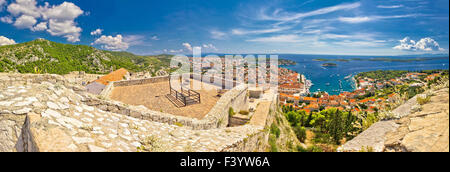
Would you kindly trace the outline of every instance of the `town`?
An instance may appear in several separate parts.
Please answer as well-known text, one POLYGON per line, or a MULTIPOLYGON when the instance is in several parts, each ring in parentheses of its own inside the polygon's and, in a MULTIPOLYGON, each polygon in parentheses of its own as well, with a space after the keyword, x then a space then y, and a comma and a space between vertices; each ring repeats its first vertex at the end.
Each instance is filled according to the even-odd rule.
POLYGON ((353 78, 356 90, 352 92, 343 92, 338 95, 330 95, 325 92, 316 92, 309 96, 305 96, 305 94, 310 92, 304 90, 308 87, 297 79, 294 79, 300 74, 284 69, 279 70, 283 72, 280 74, 280 78, 279 98, 282 106, 291 107, 296 110, 304 111, 308 113, 313 112, 317 112, 334 108, 343 111, 350 111, 356 113, 365 112, 370 113, 374 113, 388 108, 392 109, 392 104, 398 102, 401 98, 398 92, 393 91, 389 91, 389 88, 395 88, 395 86, 407 86, 413 88, 419 88, 425 86, 427 82, 432 81, 441 76, 443 72, 431 73, 404 72, 399 76, 387 80, 384 78, 378 78, 362 77, 358 75, 353 78))

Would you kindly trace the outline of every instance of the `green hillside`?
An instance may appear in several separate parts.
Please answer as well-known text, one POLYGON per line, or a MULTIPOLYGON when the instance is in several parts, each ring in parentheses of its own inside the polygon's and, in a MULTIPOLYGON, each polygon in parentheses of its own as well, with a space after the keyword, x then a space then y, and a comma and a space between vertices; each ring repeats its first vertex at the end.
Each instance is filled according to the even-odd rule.
POLYGON ((75 71, 83 71, 94 74, 104 74, 116 69, 123 68, 133 72, 150 72, 154 75, 157 71, 164 70, 168 70, 171 55, 145 56, 140 56, 125 52, 116 52, 100 50, 89 46, 81 45, 75 45, 58 43, 42 39, 19 44, 4 46, 0 46, 0 72, 38 73, 65 74, 75 71))

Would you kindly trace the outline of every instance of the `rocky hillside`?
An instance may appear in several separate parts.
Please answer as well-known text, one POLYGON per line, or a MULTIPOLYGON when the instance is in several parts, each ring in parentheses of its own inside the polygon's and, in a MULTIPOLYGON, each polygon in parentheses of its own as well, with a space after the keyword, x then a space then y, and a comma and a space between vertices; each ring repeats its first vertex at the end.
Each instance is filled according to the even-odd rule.
POLYGON ((396 152, 449 152, 449 82, 447 77, 444 80, 433 86, 422 94, 419 94, 396 109, 392 111, 391 119, 378 122, 352 140, 340 147, 337 151, 355 151, 396 152))
POLYGON ((384 151, 395 152, 449 152, 449 92, 448 88, 432 92, 429 98, 425 98, 428 102, 420 107, 417 112, 395 121, 395 123, 399 126, 397 130, 389 132, 386 136, 385 149, 384 151))
POLYGON ((297 147, 299 146, 306 147, 304 144, 299 141, 294 131, 289 123, 286 118, 280 110, 278 110, 275 114, 272 125, 270 126, 268 143, 266 151, 269 152, 294 152, 298 151, 297 147))
POLYGON ((149 56, 139 56, 125 52, 116 52, 100 50, 88 46, 82 45, 61 44, 43 39, 38 39, 36 40, 19 44, 4 46, 0 46, 0 72, 38 73, 62 74, 66 74, 73 71, 84 71, 88 73, 98 74, 107 73, 114 69, 125 68, 131 71, 138 72, 143 71, 150 72, 154 74, 161 70, 168 70, 171 55, 149 56))

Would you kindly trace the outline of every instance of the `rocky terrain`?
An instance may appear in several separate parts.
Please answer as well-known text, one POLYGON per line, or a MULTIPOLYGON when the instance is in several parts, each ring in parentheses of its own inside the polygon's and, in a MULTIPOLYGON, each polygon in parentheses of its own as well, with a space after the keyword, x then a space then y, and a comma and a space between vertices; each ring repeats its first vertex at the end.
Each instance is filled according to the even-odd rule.
POLYGON ((386 134, 385 149, 384 151, 411 152, 449 152, 449 92, 448 88, 433 92, 430 102, 422 106, 420 111, 411 114, 395 121, 399 128, 386 134))
POLYGON ((448 79, 431 89, 411 99, 404 104, 393 110, 389 120, 383 120, 375 124, 352 140, 340 147, 337 151, 360 151, 391 152, 449 152, 449 96, 448 79), (424 99, 429 98, 429 102, 425 102, 422 106, 417 100, 420 98, 424 99))

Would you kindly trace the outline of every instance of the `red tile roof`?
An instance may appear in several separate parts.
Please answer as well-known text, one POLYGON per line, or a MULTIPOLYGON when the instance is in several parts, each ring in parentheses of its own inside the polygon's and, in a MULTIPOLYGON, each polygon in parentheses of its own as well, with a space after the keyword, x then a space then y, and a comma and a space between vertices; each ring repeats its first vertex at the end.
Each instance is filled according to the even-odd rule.
POLYGON ((122 68, 121 69, 114 71, 107 75, 102 77, 95 81, 96 82, 100 83, 104 85, 108 85, 110 83, 108 82, 120 81, 124 79, 124 76, 129 72, 126 69, 122 68))

